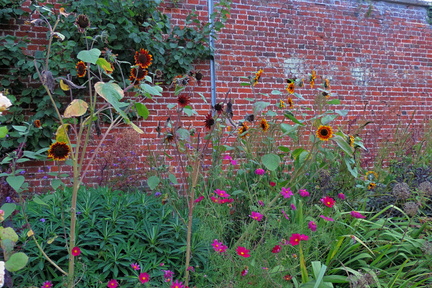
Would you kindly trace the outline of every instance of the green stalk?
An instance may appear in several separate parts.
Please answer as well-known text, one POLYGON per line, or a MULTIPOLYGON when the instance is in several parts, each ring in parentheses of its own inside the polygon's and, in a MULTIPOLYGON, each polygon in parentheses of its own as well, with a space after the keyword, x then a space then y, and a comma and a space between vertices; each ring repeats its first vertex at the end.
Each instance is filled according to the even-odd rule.
POLYGON ((73 189, 71 203, 71 207, 70 214, 71 212, 70 231, 70 235, 68 251, 69 253, 69 264, 68 268, 67 287, 72 288, 74 287, 74 279, 75 257, 70 253, 75 246, 76 240, 76 213, 77 197, 80 184, 80 170, 78 166, 77 161, 73 161, 73 170, 74 174, 73 183, 73 189))
POLYGON ((300 267, 302 279, 302 283, 307 283, 308 281, 308 272, 307 272, 305 260, 301 241, 299 243, 299 249, 300 267))

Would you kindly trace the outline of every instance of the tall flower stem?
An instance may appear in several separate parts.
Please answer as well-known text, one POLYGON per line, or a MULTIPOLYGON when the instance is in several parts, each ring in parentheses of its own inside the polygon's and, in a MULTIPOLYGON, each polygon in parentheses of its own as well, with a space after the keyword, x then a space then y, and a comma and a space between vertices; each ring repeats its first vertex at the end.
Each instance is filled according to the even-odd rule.
POLYGON ((300 240, 299 247, 299 252, 300 264, 300 268, 302 279, 302 283, 307 283, 308 281, 308 274, 306 266, 306 264, 303 251, 302 244, 300 240))

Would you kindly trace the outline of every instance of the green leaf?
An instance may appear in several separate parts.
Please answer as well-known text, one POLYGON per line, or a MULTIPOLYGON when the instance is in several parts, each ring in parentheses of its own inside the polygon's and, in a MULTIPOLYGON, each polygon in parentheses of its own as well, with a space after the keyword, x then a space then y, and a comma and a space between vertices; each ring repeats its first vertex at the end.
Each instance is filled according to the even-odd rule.
POLYGON ((84 50, 79 52, 77 56, 78 59, 83 61, 84 62, 88 62, 94 64, 96 64, 98 59, 101 54, 101 52, 99 49, 95 48, 94 48, 90 50, 84 50))
POLYGON ((5 203, 5 205, 4 203, 0 209, 4 211, 4 216, 3 214, 4 219, 5 219, 11 215, 12 213, 16 208, 16 204, 12 203, 5 203))
POLYGON ((263 164, 267 169, 271 171, 275 171, 278 167, 279 166, 281 161, 279 156, 275 154, 269 153, 270 154, 263 155, 261 158, 261 160, 263 164))
POLYGON ((288 111, 288 112, 284 114, 285 117, 289 119, 295 123, 300 125, 304 125, 301 121, 296 118, 295 117, 292 113, 288 111))
POLYGON ((140 87, 143 91, 145 95, 147 93, 151 95, 162 96, 161 92, 164 90, 159 86, 151 86, 148 84, 144 83, 140 85, 140 87))
POLYGON ((35 196, 32 200, 36 203, 40 205, 49 206, 49 205, 37 196, 35 196))
POLYGON ((272 104, 270 102, 258 101, 254 103, 254 114, 257 114, 262 111, 268 106, 272 104))
POLYGON ((17 242, 18 240, 18 236, 14 230, 12 229, 14 228, 8 227, 6 228, 0 227, 0 239, 5 240, 3 239, 8 239, 14 242, 17 242))
POLYGON ((111 62, 110 64, 106 59, 102 58, 98 58, 96 62, 96 64, 104 70, 110 72, 114 71, 113 70, 111 66, 111 62))
POLYGON ((19 132, 24 132, 28 129, 27 128, 26 126, 20 126, 12 125, 13 128, 19 132))
POLYGON ((169 179, 171 183, 176 184, 178 184, 177 178, 175 177, 176 176, 170 173, 169 175, 169 179))
POLYGON ((6 259, 10 257, 12 254, 16 243, 13 241, 9 239, 5 239, 1 240, 1 248, 2 248, 5 255, 4 255, 6 259))
POLYGON ((279 146, 278 149, 283 152, 287 153, 291 151, 290 150, 288 147, 284 146, 279 146))
POLYGON ((344 117, 348 114, 349 110, 335 110, 335 113, 339 114, 340 116, 344 117))
POLYGON ((58 187, 59 187, 65 184, 61 181, 63 180, 58 179, 54 179, 51 181, 51 185, 55 191, 58 187))
POLYGON ((189 141, 190 137, 190 133, 187 129, 181 128, 180 128, 176 130, 176 135, 181 139, 187 141, 189 141))
POLYGON ((22 252, 18 252, 13 254, 12 255, 5 264, 5 267, 7 271, 13 272, 17 271, 25 267, 28 261, 28 256, 22 252))
POLYGON ((20 192, 20 189, 23 184, 25 180, 25 177, 20 175, 18 176, 8 176, 6 179, 7 182, 16 192, 20 192))
POLYGON ((327 101, 327 104, 340 104, 341 103, 339 99, 334 99, 327 101))
POLYGON ((1 126, 0 129, 0 138, 2 138, 6 137, 6 136, 8 132, 8 130, 6 126, 1 126))
POLYGON ((114 109, 121 115, 127 124, 131 122, 125 113, 121 108, 123 103, 120 102, 124 95, 123 91, 118 84, 111 82, 106 83, 102 82, 98 82, 95 84, 95 88, 96 92, 110 104, 111 104, 114 109))
POLYGON ((199 114, 193 109, 189 108, 190 106, 189 107, 187 106, 183 108, 183 112, 188 116, 197 115, 199 114))
POLYGON ((285 123, 281 123, 281 125, 280 123, 281 129, 284 134, 288 134, 296 131, 298 127, 298 125, 290 125, 285 123))
POLYGON ((172 109, 177 106, 177 104, 171 103, 167 105, 168 110, 169 109, 172 109))
POLYGON ((139 116, 141 116, 145 121, 148 118, 149 114, 150 114, 148 109, 145 104, 139 103, 135 103, 135 107, 139 116))
POLYGON ((352 156, 353 152, 353 149, 349 144, 345 138, 339 135, 334 135, 331 139, 336 142, 339 147, 346 153, 351 156, 352 156))
POLYGON ((153 190, 159 185, 160 181, 159 177, 155 176, 152 176, 148 178, 147 183, 150 189, 153 190))
POLYGON ((278 90, 274 90, 270 93, 273 95, 279 95, 284 94, 280 91, 278 90))
POLYGON ((321 118, 321 121, 322 125, 325 125, 329 123, 338 117, 340 115, 335 114, 331 114, 331 115, 328 114, 326 115, 325 116, 321 118))

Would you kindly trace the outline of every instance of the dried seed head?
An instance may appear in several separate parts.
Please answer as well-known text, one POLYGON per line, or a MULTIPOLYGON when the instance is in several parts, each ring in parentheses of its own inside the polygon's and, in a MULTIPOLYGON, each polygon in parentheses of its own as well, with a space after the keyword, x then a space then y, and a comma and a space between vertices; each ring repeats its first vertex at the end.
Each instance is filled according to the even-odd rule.
POLYGON ((419 205, 417 203, 413 202, 408 202, 404 204, 404 210, 408 215, 412 217, 416 215, 418 213, 418 209, 419 205))
POLYGON ((427 196, 432 196, 432 184, 428 181, 423 181, 425 182, 420 183, 418 187, 418 190, 423 193, 427 196))
POLYGON ((402 200, 406 200, 410 197, 411 193, 409 187, 407 183, 403 182, 404 183, 397 183, 393 188, 393 195, 397 197, 398 199, 402 200))

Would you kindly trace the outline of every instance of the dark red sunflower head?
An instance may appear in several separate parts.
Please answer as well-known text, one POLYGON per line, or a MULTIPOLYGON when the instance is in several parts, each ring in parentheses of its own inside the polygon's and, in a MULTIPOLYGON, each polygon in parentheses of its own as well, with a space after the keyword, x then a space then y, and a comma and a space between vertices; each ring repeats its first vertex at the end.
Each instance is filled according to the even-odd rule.
POLYGON ((90 26, 90 22, 89 18, 85 15, 84 14, 80 14, 76 19, 75 24, 80 32, 84 32, 86 28, 88 28, 90 26))
POLYGON ((85 63, 83 61, 79 61, 76 65, 77 75, 79 77, 83 77, 85 76, 87 71, 87 67, 85 63))
POLYGON ((149 67, 152 63, 152 61, 153 59, 151 54, 149 54, 149 51, 145 49, 140 49, 140 50, 135 52, 135 56, 134 57, 136 65, 140 66, 143 69, 145 69, 149 67))
POLYGON ((205 122, 205 126, 207 129, 211 129, 211 127, 215 124, 215 120, 213 118, 211 113, 210 112, 207 116, 206 114, 205 122))
POLYGON ((179 106, 183 108, 190 104, 191 100, 190 102, 190 97, 192 96, 188 95, 180 95, 177 100, 179 106))

